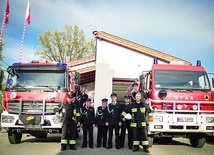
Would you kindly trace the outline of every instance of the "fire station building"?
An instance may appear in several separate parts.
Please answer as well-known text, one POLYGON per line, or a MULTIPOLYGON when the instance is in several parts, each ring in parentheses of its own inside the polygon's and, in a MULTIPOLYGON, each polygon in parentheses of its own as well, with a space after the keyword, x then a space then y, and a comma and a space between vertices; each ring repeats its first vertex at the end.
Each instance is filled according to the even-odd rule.
POLYGON ((90 98, 94 99, 95 107, 101 104, 101 98, 108 98, 110 102, 110 95, 112 92, 117 93, 118 101, 124 102, 124 96, 126 92, 132 83, 134 81, 138 79, 140 74, 144 71, 149 71, 153 63, 154 58, 158 59, 158 64, 165 64, 171 61, 182 61, 185 63, 190 64, 190 62, 162 52, 127 40, 113 35, 102 31, 94 31, 93 33, 96 39, 95 56, 74 61, 67 63, 71 70, 76 71, 80 73, 80 84, 86 83, 88 85, 87 90, 90 98))

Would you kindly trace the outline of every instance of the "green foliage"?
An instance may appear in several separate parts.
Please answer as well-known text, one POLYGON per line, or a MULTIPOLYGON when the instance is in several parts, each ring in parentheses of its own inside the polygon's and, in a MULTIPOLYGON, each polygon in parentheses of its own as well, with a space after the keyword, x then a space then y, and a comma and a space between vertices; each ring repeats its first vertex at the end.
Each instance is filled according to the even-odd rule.
POLYGON ((42 48, 42 50, 41 51, 37 51, 35 54, 40 56, 40 58, 49 60, 54 61, 62 62, 66 62, 66 56, 68 60, 69 61, 76 60, 94 55, 95 43, 95 39, 91 39, 88 41, 86 41, 86 38, 83 31, 77 26, 73 27, 69 25, 65 25, 65 26, 64 30, 60 31, 56 30, 52 31, 49 30, 45 32, 44 33, 43 35, 39 35, 39 40, 41 44, 42 48))
POLYGON ((3 57, 3 46, 4 45, 0 44, 0 61, 2 61, 3 57))
MULTIPOLYGON (((0 61, 2 61, 3 57, 3 45, 4 44, 0 43, 0 61)), ((1 34, 0 33, 0 35, 1 35, 1 34)))

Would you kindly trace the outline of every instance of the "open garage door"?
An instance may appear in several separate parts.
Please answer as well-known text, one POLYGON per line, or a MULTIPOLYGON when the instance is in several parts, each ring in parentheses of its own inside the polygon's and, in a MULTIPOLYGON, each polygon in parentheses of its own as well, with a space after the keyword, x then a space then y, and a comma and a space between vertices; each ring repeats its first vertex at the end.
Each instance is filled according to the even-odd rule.
POLYGON ((134 81, 137 79, 129 78, 113 78, 113 84, 112 88, 113 90, 111 91, 117 94, 118 102, 124 102, 124 96, 126 95, 127 91, 133 82, 134 81))

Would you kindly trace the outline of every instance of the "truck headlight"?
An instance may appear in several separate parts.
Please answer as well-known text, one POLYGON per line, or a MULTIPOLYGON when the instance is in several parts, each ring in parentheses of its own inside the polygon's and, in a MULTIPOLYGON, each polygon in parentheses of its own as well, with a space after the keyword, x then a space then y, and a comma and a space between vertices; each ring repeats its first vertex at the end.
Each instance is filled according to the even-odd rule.
POLYGON ((15 118, 12 116, 3 115, 2 117, 1 115, 1 122, 4 123, 12 123, 13 122, 15 118))
POLYGON ((214 123, 214 117, 206 117, 206 123, 214 123))
POLYGON ((154 116, 154 122, 163 122, 163 116, 154 116))
POLYGON ((52 119, 54 124, 59 124, 60 122, 59 118, 57 117, 53 117, 52 119))
POLYGON ((16 92, 12 92, 10 95, 10 98, 15 99, 17 97, 17 93, 16 92))

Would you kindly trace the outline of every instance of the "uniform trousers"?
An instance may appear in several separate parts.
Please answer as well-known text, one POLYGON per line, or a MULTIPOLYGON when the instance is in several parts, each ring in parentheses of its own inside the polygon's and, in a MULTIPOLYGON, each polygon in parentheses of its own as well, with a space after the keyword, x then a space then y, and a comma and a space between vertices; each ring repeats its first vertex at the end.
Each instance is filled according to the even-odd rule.
POLYGON ((89 132, 89 147, 93 147, 93 124, 83 124, 83 142, 82 146, 84 147, 87 146, 87 136, 89 132))
POLYGON ((111 149, 112 145, 113 131, 114 129, 115 131, 115 145, 118 149, 120 147, 119 134, 119 129, 120 129, 119 125, 109 125, 109 132, 108 143, 108 147, 110 147, 111 149))
POLYGON ((128 132, 128 146, 131 150, 133 144, 132 137, 132 128, 130 126, 130 122, 123 122, 122 126, 121 127, 120 142, 120 147, 123 148, 124 146, 126 134, 126 129, 128 132))
POLYGON ((108 128, 107 126, 97 126, 97 131, 98 129, 97 134, 97 147, 101 147, 101 144, 103 144, 103 147, 106 147, 107 138, 107 134, 108 128))
POLYGON ((72 147, 75 147, 76 141, 75 142, 76 128, 76 124, 67 124, 65 123, 62 128, 61 140, 61 144, 64 145, 65 148, 66 144, 68 144, 72 147))
POLYGON ((133 144, 134 148, 140 149, 139 148, 140 143, 141 141, 141 146, 142 144, 144 149, 148 149, 149 147, 147 133, 147 129, 146 127, 142 127, 140 128, 132 128, 133 138, 133 144))

